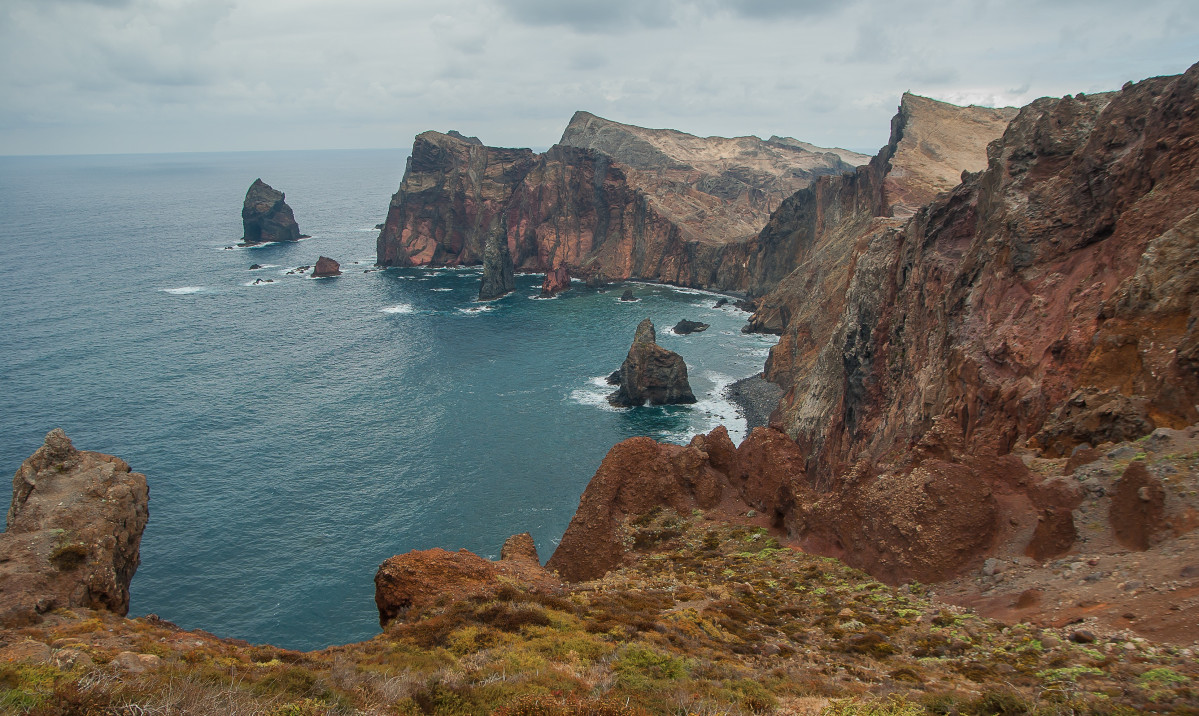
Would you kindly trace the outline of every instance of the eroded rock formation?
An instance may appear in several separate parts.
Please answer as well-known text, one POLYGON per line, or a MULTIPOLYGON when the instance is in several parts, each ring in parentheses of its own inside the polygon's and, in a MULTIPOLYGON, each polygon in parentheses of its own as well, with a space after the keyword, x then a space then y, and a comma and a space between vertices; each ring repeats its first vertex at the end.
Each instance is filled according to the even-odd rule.
POLYGON ((618 372, 618 390, 609 397, 610 404, 622 407, 630 407, 643 405, 686 404, 697 402, 688 382, 686 364, 681 356, 657 345, 656 334, 652 321, 647 318, 638 325, 631 347, 618 372))
POLYGON ((341 275, 340 264, 333 259, 321 255, 314 266, 312 277, 317 278, 335 277, 341 275))
POLYGON ((269 242, 288 241, 296 241, 302 238, 291 207, 286 204, 284 193, 274 189, 259 178, 255 180, 248 190, 244 202, 242 211, 243 231, 243 245, 250 245, 269 242))
POLYGON ((148 518, 148 489, 144 475, 132 472, 128 464, 116 457, 75 449, 61 429, 50 431, 43 445, 23 463, 14 476, 12 502, 7 514, 7 529, 0 537, 0 625, 11 626, 38 622, 45 613, 56 608, 83 607, 127 614, 129 602, 129 585, 139 563, 140 540, 148 518))
POLYGON ((570 276, 568 270, 564 267, 561 267, 548 271, 542 285, 540 296, 546 298, 554 296, 570 288, 570 276))
POLYGON ((506 222, 502 214, 493 218, 484 249, 483 262, 483 272, 478 300, 484 301, 497 299, 515 290, 514 268, 507 241, 506 222))
POLYGON ((559 143, 545 153, 487 147, 447 134, 427 132, 417 136, 401 187, 393 199, 378 242, 378 263, 385 266, 477 264, 481 259, 486 231, 497 214, 508 217, 508 243, 517 271, 548 272, 562 267, 577 277, 603 276, 610 280, 637 277, 698 286, 745 287, 740 252, 726 256, 726 245, 740 244, 756 236, 771 213, 786 197, 823 175, 844 173, 867 158, 847 152, 834 153, 798 143, 744 138, 700 138, 671 130, 650 130, 612 122, 581 112, 575 115, 559 143))

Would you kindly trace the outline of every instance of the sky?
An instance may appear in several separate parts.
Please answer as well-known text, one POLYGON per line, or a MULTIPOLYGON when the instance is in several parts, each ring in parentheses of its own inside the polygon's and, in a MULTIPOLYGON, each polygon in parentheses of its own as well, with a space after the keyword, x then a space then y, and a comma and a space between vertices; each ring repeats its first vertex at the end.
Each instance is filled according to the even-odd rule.
POLYGON ((1199 59, 1199 2, 1193 0, 431 0, 0 0, 0 155, 410 147, 414 136, 425 129, 458 130, 496 146, 547 147, 556 142, 575 109, 647 127, 668 127, 703 136, 780 135, 872 153, 886 142, 890 122, 904 90, 960 104, 1022 105, 1038 97, 1117 89, 1127 81, 1183 72, 1199 59))

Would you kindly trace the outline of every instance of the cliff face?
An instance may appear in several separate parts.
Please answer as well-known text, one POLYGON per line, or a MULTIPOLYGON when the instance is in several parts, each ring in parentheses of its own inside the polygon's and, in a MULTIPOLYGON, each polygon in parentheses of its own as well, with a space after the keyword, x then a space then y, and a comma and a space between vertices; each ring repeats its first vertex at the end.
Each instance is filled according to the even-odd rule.
POLYGON ((701 138, 670 130, 649 130, 612 122, 581 112, 573 118, 560 143, 541 155, 522 149, 491 148, 450 135, 430 131, 417 136, 401 188, 394 197, 378 241, 378 263, 384 266, 478 264, 487 228, 498 213, 507 220, 509 246, 517 271, 547 271, 565 267, 574 276, 616 279, 636 277, 694 286, 742 289, 748 286, 740 251, 727 249, 753 239, 782 200, 820 176, 851 171, 853 153, 815 151, 779 140, 766 142, 756 138, 701 138))
MULTIPOLYGON (((789 387, 774 420, 804 447, 810 470, 822 480, 842 473, 862 457, 888 470, 926 458, 1003 454, 1024 441, 1058 455, 1080 443, 1134 437, 1158 426, 1178 427, 1196 421, 1199 274, 1194 264, 1199 218, 1197 86, 1199 67, 1182 76, 1147 80, 1112 94, 1039 100, 1024 108, 989 151, 987 167, 901 225, 883 225, 859 235, 844 277, 816 284, 810 297, 812 315, 831 314, 835 320, 806 321, 793 314, 769 364, 769 376, 789 387), (1118 436, 1089 432, 1113 421, 1088 419, 1095 410, 1106 410, 1131 427, 1118 436)), ((800 270, 785 283, 812 283, 800 270)))
POLYGON ((13 497, 7 516, 7 527, 0 540, 0 627, 40 622, 45 613, 57 608, 83 607, 108 610, 123 616, 128 611, 130 582, 139 563, 139 543, 148 518, 148 491, 144 475, 132 472, 124 461, 108 455, 76 450, 61 429, 48 433, 44 445, 22 464, 13 479, 13 497))
MULTIPOLYGON (((979 171, 986 166, 986 145, 1000 136, 1017 110, 956 106, 905 93, 892 124, 889 142, 868 164, 849 174, 823 178, 788 199, 773 215, 757 239, 747 247, 749 291, 756 295, 766 294, 750 323, 753 330, 783 334, 779 354, 807 354, 823 345, 812 341, 812 337, 826 332, 841 311, 837 300, 846 290, 854 256, 873 235, 898 226, 919 207, 958 184, 964 171, 979 171), (821 296, 823 302, 810 301, 813 294, 821 296)), ((787 370, 802 370, 805 366, 780 365, 778 359, 767 365, 767 376, 778 383, 788 376, 787 370)))

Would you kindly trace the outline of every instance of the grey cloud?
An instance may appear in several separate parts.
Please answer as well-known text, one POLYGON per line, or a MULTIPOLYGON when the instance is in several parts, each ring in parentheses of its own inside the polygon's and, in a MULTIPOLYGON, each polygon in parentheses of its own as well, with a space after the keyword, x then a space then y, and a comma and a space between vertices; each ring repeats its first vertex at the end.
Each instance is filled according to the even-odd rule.
POLYGON ((498 0, 498 4, 502 7, 517 21, 525 24, 541 26, 564 25, 582 33, 607 32, 635 27, 663 27, 675 23, 680 3, 673 0, 664 0, 660 2, 647 2, 643 0, 583 0, 576 2, 564 2, 560 0, 498 0))
POLYGON ((773 19, 791 17, 805 17, 842 11, 855 2, 831 2, 827 0, 716 0, 715 5, 742 16, 757 19, 773 19))

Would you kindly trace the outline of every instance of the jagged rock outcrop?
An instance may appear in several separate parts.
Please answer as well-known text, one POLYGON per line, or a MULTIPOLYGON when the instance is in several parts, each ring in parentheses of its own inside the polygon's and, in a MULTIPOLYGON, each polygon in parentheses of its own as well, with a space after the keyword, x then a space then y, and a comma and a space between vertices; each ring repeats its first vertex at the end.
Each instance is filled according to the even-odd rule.
MULTIPOLYGON (((824 479, 846 474, 849 465, 863 459, 905 470, 926 457, 956 461, 964 455, 1002 455, 1021 443, 1045 448, 1053 455, 1066 454, 1075 445, 1129 437, 1157 426, 1180 427, 1199 419, 1199 330, 1199 267, 1193 259, 1199 243, 1199 142, 1199 66, 1183 75, 1148 79, 1115 93, 1038 100, 1023 108, 988 152, 986 170, 968 174, 952 192, 927 204, 901 226, 890 225, 860 234, 841 277, 816 284, 806 299, 811 319, 788 316, 783 340, 771 356, 767 375, 789 387, 775 419, 806 451, 809 469, 824 479), (1096 410, 1120 416, 1118 420, 1096 419, 1096 410)), ((802 267, 787 281, 806 282, 802 267)))
POLYGON ((314 266, 312 277, 317 278, 335 277, 341 275, 340 264, 336 261, 328 257, 320 256, 314 266))
POLYGON ((243 245, 251 245, 268 242, 289 241, 296 241, 303 237, 300 232, 291 207, 286 204, 284 193, 274 189, 259 178, 255 180, 248 190, 244 202, 242 211, 243 231, 243 245))
POLYGON ((688 383, 686 364, 680 355, 656 345, 656 333, 651 320, 646 318, 637 326, 633 342, 626 357, 619 370, 619 389, 608 398, 611 404, 622 407, 640 406, 648 403, 654 405, 695 403, 696 399, 688 383))
POLYGON ((375 577, 375 599, 382 627, 413 610, 419 610, 443 599, 452 600, 492 595, 500 589, 505 580, 519 583, 533 591, 552 592, 561 587, 561 582, 540 565, 531 535, 524 533, 509 538, 502 547, 500 562, 493 562, 464 549, 454 552, 438 548, 410 552, 388 558, 380 566, 375 577))
POLYGON ((540 297, 545 298, 554 296, 570 288, 570 276, 566 267, 560 267, 555 269, 548 271, 542 285, 540 297))
POLYGON ((515 290, 514 269, 512 259, 507 240, 506 221, 502 214, 493 218, 484 249, 483 262, 483 272, 478 300, 484 301, 497 299, 515 290))
POLYGON ((129 465, 117 457, 75 449, 63 431, 57 428, 48 434, 43 445, 21 465, 13 479, 13 498, 7 514, 7 529, 0 537, 0 625, 8 627, 40 622, 41 615, 56 608, 86 608, 107 610, 123 616, 128 611, 130 582, 139 563, 139 543, 148 518, 148 491, 145 476, 131 471, 129 465))
POLYGON ((393 198, 378 243, 378 263, 384 266, 477 264, 481 259, 485 234, 494 216, 502 213, 508 218, 508 242, 517 271, 546 272, 563 267, 579 278, 601 275, 613 280, 634 277, 698 286, 744 287, 745 279, 740 254, 725 248, 754 238, 778 203, 819 176, 852 171, 857 154, 820 151, 782 142, 765 142, 756 138, 700 138, 671 130, 650 130, 612 122, 581 112, 574 116, 561 141, 545 153, 487 147, 446 134, 427 131, 416 138, 400 189, 393 198))
POLYGON ((686 319, 681 319, 673 328, 674 333, 680 335, 688 335, 697 332, 702 332, 711 326, 701 322, 693 321, 686 319))
POLYGON ((586 489, 574 518, 546 567, 570 582, 593 579, 620 565, 627 551, 620 528, 626 521, 665 507, 684 514, 697 508, 715 516, 743 519, 750 509, 767 525, 782 530, 786 542, 810 552, 835 556, 886 581, 939 581, 981 562, 1001 537, 1027 540, 1038 521, 1038 509, 1053 506, 1068 512, 1077 496, 1053 481, 1039 480, 1017 460, 967 465, 931 460, 911 471, 884 475, 862 468, 830 490, 819 485, 805 469, 806 456, 797 444, 775 429, 757 428, 736 448, 722 426, 706 436, 696 436, 688 446, 657 443, 648 438, 632 438, 612 447, 586 489))

